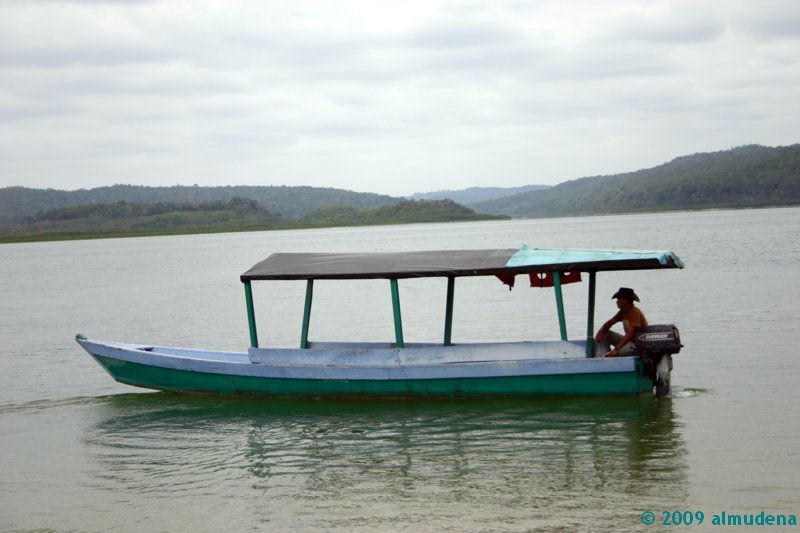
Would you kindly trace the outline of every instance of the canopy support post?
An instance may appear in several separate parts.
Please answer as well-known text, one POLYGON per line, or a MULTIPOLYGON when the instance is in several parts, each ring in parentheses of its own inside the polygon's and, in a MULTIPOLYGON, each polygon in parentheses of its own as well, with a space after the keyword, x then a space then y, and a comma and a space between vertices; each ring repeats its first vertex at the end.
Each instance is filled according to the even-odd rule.
POLYGON ((301 336, 301 340, 300 349, 306 349, 309 347, 308 338, 311 311, 313 296, 313 287, 314 279, 308 279, 306 289, 305 302, 301 336))
POLYGON ((253 301, 251 285, 250 281, 243 282, 245 291, 246 305, 250 338, 251 347, 258 348, 258 341, 257 334, 253 301))
POLYGON ((390 281, 392 300, 396 345, 397 348, 403 348, 404 346, 401 312, 399 296, 398 282, 396 278, 392 278, 390 281))
POLYGON ((443 343, 446 347, 452 345, 451 339, 452 331, 453 306, 454 298, 454 286, 455 276, 447 276, 447 284, 446 307, 445 314, 444 337, 443 343))
POLYGON ((590 358, 594 356, 595 343, 594 336, 595 295, 596 291, 596 271, 589 271, 588 304, 587 329, 586 357, 590 358))
POLYGON ((560 271, 553 271, 553 278, 557 309, 561 340, 563 341, 567 341, 567 333, 565 319, 561 281, 561 275, 560 271))

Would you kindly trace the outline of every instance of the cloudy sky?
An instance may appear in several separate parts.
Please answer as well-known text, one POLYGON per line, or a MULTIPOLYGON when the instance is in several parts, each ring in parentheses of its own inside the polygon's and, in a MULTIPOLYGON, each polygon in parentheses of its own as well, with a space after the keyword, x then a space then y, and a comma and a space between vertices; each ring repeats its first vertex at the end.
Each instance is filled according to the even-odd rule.
POLYGON ((373 1, 72 1, 0 0, 0 184, 71 189, 123 183, 150 185, 301 184, 397 194, 480 185, 555 184, 565 179, 646 168, 688 153, 725 149, 742 144, 786 145, 800 142, 800 1, 511 1, 507 2, 373 1))

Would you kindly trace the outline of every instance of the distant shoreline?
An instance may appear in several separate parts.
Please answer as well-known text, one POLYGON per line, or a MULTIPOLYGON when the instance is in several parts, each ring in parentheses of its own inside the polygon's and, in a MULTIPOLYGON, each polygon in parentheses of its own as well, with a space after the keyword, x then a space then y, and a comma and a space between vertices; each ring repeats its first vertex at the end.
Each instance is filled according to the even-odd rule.
POLYGON ((503 220, 538 220, 563 218, 603 217, 608 216, 654 214, 677 212, 724 211, 789 208, 800 207, 800 204, 787 204, 747 206, 727 206, 688 208, 669 208, 638 211, 627 211, 608 213, 589 213, 577 215, 557 215, 532 217, 492 218, 472 220, 426 221, 392 222, 368 224, 288 224, 281 226, 232 228, 228 227, 198 228, 186 228, 171 230, 154 230, 123 232, 105 232, 87 233, 51 232, 39 234, 27 234, 11 236, 0 236, 0 244, 16 244, 36 242, 54 242, 61 241, 164 236, 251 232, 262 231, 275 231, 356 227, 419 224, 429 224, 498 221, 503 220))
POLYGON ((510 217, 516 220, 531 220, 561 218, 576 218, 602 216, 635 215, 642 214, 651 214, 675 212, 727 211, 742 210, 771 209, 800 207, 800 202, 785 203, 756 205, 703 206, 693 207, 674 207, 652 208, 640 210, 635 209, 622 211, 589 213, 579 214, 560 214, 544 215, 532 217, 510 217))
POLYGON ((471 222, 480 222, 502 220, 510 220, 509 217, 488 215, 482 218, 435 221, 414 221, 402 222, 392 221, 368 224, 341 224, 312 224, 308 223, 298 224, 286 224, 279 226, 249 227, 218 227, 196 228, 183 228, 167 230, 158 230, 95 232, 80 233, 70 232, 47 232, 47 233, 0 236, 0 244, 12 244, 34 242, 46 242, 76 240, 90 240, 112 238, 150 237, 163 236, 250 232, 267 231, 287 231, 344 227, 362 227, 396 225, 471 222))

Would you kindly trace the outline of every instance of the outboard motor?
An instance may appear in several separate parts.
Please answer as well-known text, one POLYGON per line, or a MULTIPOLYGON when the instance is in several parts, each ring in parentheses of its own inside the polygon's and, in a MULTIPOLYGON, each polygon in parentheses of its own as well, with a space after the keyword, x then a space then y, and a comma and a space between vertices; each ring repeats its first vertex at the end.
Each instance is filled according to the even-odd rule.
POLYGON ((679 352, 683 346, 680 341, 679 331, 675 325, 654 325, 650 326, 637 328, 634 338, 634 343, 637 354, 643 362, 645 373, 654 383, 657 397, 668 395, 670 390, 670 372, 673 367, 671 356, 679 352))

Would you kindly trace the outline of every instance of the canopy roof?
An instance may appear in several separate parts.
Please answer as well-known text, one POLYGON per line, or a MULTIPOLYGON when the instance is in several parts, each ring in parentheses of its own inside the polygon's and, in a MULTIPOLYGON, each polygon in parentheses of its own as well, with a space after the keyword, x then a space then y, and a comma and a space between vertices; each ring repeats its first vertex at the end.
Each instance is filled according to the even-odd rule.
POLYGON ((452 276, 471 276, 524 273, 538 271, 597 271, 678 268, 683 268, 683 262, 671 251, 565 250, 559 249, 540 249, 523 246, 518 249, 458 250, 377 253, 275 253, 255 265, 241 276, 241 281, 264 280, 341 279, 379 279, 452 276))

